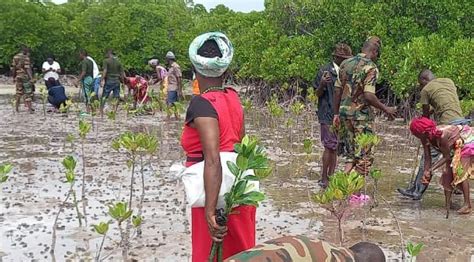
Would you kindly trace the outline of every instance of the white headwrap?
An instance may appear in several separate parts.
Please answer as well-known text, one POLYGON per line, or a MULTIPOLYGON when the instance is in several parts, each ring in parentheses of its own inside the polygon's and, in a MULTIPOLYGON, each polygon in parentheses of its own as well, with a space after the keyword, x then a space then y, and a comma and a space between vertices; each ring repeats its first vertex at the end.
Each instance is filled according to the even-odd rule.
POLYGON ((232 44, 225 34, 218 32, 211 32, 200 35, 193 40, 189 47, 189 57, 195 69, 201 74, 208 77, 218 77, 222 75, 227 69, 232 61, 233 55, 233 48, 232 44), (206 41, 211 39, 216 42, 220 50, 222 57, 216 57, 210 58, 201 56, 197 54, 198 51, 206 41))

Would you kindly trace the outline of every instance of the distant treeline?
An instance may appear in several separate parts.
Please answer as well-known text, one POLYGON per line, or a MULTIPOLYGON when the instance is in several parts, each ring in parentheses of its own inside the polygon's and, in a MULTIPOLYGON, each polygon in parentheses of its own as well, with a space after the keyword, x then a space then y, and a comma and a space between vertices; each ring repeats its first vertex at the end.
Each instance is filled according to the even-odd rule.
POLYGON ((383 41, 381 58, 378 62, 382 81, 394 91, 400 98, 408 96, 416 86, 416 77, 421 68, 431 68, 438 76, 452 78, 460 88, 460 96, 465 99, 474 99, 474 20, 474 5, 469 0, 380 0, 266 0, 265 11, 246 13, 235 12, 222 5, 208 11, 202 5, 180 0, 131 0, 73 1, 60 5, 27 2, 20 0, 1 0, 0 5, 0 66, 5 73, 20 42, 29 45, 34 63, 38 68, 49 53, 53 54, 67 72, 73 73, 77 72, 78 59, 77 50, 82 48, 88 51, 96 60, 101 61, 107 48, 113 48, 126 68, 140 71, 147 70, 146 61, 152 57, 161 58, 170 50, 177 54, 178 61, 185 70, 189 69, 190 64, 187 58, 187 47, 195 36, 206 31, 217 30, 228 34, 236 49, 235 58, 231 71, 234 79, 285 88, 297 85, 308 85, 312 80, 318 67, 330 60, 333 47, 337 42, 346 42, 357 53, 367 36, 378 35, 383 41))

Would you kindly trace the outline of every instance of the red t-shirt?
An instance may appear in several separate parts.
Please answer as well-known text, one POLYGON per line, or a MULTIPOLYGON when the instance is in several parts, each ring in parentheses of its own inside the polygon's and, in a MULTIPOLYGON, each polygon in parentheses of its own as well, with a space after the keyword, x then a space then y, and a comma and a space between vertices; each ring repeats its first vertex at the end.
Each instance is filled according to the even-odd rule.
POLYGON ((234 149, 234 144, 239 143, 243 135, 243 124, 244 118, 243 109, 237 92, 231 88, 226 88, 225 91, 216 91, 210 92, 197 96, 192 99, 187 111, 184 129, 182 135, 181 144, 188 158, 186 162, 186 167, 203 160, 202 147, 197 129, 193 128, 189 125, 196 117, 213 117, 217 119, 219 124, 220 138, 220 152, 232 152, 234 149))

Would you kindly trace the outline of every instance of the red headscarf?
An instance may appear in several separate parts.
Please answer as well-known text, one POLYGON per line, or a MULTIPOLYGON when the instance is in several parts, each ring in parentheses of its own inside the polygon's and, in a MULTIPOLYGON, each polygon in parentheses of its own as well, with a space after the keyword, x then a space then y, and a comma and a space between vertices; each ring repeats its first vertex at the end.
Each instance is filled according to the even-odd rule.
POLYGON ((410 130, 412 134, 418 137, 423 136, 421 135, 426 134, 428 135, 430 139, 441 137, 442 133, 441 131, 436 128, 436 123, 432 120, 426 117, 420 117, 412 120, 410 124, 410 130))

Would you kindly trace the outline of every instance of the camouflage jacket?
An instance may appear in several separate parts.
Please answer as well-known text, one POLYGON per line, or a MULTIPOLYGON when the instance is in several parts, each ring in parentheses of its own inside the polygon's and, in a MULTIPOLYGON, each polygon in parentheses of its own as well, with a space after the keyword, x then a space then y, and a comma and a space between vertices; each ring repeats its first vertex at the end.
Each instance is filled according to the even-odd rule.
POLYGON ((339 114, 342 119, 369 120, 373 120, 373 113, 370 105, 368 105, 363 96, 364 92, 375 93, 375 87, 378 75, 378 70, 376 64, 365 56, 365 54, 361 53, 353 57, 345 60, 341 64, 338 78, 334 86, 342 92, 340 108, 339 114))
POLYGON ((19 77, 23 77, 28 76, 27 72, 30 68, 30 60, 29 56, 24 54, 20 52, 14 56, 11 67, 12 72, 14 69, 15 71, 17 79, 19 77))
POLYGON ((319 240, 310 240, 309 238, 302 236, 287 236, 265 242, 249 250, 244 251, 225 260, 228 262, 258 262, 262 261, 281 262, 290 262, 294 261, 303 262, 321 262, 325 261, 338 262, 348 262, 355 261, 353 254, 349 249, 336 247, 326 242, 319 240))

